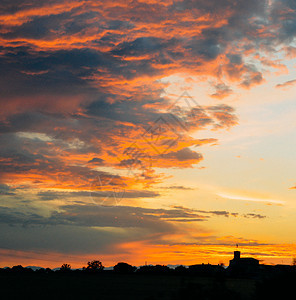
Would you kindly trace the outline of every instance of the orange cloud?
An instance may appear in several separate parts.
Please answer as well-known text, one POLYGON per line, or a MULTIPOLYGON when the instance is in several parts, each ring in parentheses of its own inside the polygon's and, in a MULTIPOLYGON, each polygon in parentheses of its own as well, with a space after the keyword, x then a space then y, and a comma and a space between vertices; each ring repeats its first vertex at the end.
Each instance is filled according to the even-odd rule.
POLYGON ((293 86, 295 83, 296 85, 296 79, 294 80, 292 80, 279 84, 276 85, 276 88, 283 88, 293 86))

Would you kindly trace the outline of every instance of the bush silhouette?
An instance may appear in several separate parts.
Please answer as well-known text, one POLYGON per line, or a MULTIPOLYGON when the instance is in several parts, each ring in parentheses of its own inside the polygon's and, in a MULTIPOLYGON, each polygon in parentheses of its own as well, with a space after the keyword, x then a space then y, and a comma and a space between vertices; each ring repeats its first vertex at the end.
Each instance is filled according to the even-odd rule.
POLYGON ((163 265, 144 265, 146 266, 142 266, 136 271, 139 273, 145 273, 158 274, 167 273, 172 271, 174 271, 167 266, 163 265))
POLYGON ((121 262, 117 263, 114 267, 114 272, 121 273, 130 273, 134 272, 137 268, 127 263, 123 262, 121 262))

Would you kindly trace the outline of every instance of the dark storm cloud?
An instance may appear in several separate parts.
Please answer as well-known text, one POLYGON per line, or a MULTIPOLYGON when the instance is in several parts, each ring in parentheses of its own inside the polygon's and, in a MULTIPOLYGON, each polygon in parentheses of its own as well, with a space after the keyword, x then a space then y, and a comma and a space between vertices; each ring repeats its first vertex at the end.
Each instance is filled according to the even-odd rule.
POLYGON ((22 24, 21 26, 11 28, 10 31, 0 34, 4 38, 8 39, 19 38, 28 38, 41 39, 45 37, 49 38, 54 35, 54 31, 60 30, 61 26, 60 22, 65 18, 69 17, 69 14, 62 14, 60 15, 54 15, 48 16, 36 17, 32 20, 22 24))
POLYGON ((101 98, 98 100, 93 102, 87 107, 89 115, 94 115, 96 116, 108 118, 112 120, 117 120, 125 122, 142 123, 147 124, 147 121, 150 120, 157 119, 158 115, 156 111, 151 110, 142 108, 144 107, 142 106, 152 101, 145 98, 143 102, 133 102, 129 101, 123 97, 120 98, 127 101, 121 101, 110 103, 105 100, 101 98))
POLYGON ((26 9, 41 7, 46 3, 53 3, 57 1, 48 0, 50 1, 41 0, 39 1, 33 0, 16 0, 12 2, 13 1, 7 0, 2 0, 0 4, 1 12, 5 14, 10 14, 18 12, 23 10, 26 9))
POLYGON ((121 56, 137 56, 145 54, 156 54, 160 52, 160 51, 164 51, 167 47, 172 46, 176 44, 176 40, 167 41, 163 39, 152 37, 142 37, 130 42, 122 42, 124 43, 118 45, 112 52, 113 54, 121 56))
POLYGON ((90 80, 85 78, 90 76, 97 72, 96 69, 99 66, 103 68, 110 68, 112 64, 116 63, 116 60, 113 62, 108 59, 108 55, 103 55, 96 51, 89 49, 60 50, 53 52, 46 52, 42 51, 36 52, 24 47, 18 48, 9 48, 1 49, 6 53, 0 57, 0 65, 1 69, 6 71, 1 73, 0 77, 1 83, 4 88, 1 92, 2 96, 31 95, 43 93, 56 94, 64 95, 65 94, 73 94, 78 92, 91 93, 96 90, 89 85, 90 80))

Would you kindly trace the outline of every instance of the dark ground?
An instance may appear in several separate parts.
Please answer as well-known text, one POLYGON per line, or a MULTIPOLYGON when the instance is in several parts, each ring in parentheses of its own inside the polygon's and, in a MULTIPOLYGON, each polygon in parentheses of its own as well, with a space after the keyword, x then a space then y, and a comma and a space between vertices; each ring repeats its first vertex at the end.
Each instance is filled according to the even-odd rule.
POLYGON ((248 278, 207 277, 192 275, 172 274, 118 274, 114 273, 88 274, 84 274, 72 272, 68 274, 57 273, 45 274, 30 273, 26 274, 21 273, 17 274, 0 274, 0 279, 1 299, 107 299, 126 299, 131 300, 135 299, 148 300, 211 299, 240 299, 244 300, 253 299, 289 299, 284 295, 295 289, 296 281, 294 277, 284 278, 275 278, 263 280, 248 278))
POLYGON ((1 294, 5 295, 5 299, 93 299, 139 299, 148 300, 161 299, 166 300, 189 299, 217 299, 218 296, 224 299, 252 299, 255 289, 255 281, 252 279, 224 279, 177 275, 141 274, 66 274, 0 274, 0 280, 1 294))

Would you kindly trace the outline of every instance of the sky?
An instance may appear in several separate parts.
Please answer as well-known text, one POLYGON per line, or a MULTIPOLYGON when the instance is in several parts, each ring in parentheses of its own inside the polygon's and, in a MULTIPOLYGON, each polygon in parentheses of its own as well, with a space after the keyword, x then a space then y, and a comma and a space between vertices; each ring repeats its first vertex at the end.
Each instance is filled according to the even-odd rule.
POLYGON ((22 264, 57 268, 63 263, 70 263, 74 267, 83 267, 89 260, 100 259, 104 266, 112 266, 121 260, 134 265, 153 264, 167 264, 228 263, 237 247, 244 257, 254 257, 266 264, 291 264, 296 254, 296 159, 296 62, 296 2, 292 0, 197 0, 163 1, 149 0, 121 1, 69 0, 1 0, 0 8, 0 267, 22 264))

